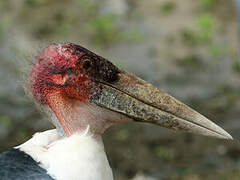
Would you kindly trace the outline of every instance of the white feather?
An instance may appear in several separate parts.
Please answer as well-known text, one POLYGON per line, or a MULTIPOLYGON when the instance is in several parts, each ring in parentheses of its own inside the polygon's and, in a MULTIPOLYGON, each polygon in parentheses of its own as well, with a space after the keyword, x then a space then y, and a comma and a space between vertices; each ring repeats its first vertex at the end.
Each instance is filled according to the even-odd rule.
POLYGON ((97 140, 88 134, 89 126, 84 133, 79 134, 75 134, 69 137, 61 138, 63 137, 59 136, 56 130, 51 130, 40 133, 35 134, 30 140, 23 144, 15 148, 18 148, 31 156, 35 161, 39 162, 42 167, 47 170, 48 174, 57 180, 113 180, 112 170, 111 169, 105 153, 103 144, 101 140, 97 140))

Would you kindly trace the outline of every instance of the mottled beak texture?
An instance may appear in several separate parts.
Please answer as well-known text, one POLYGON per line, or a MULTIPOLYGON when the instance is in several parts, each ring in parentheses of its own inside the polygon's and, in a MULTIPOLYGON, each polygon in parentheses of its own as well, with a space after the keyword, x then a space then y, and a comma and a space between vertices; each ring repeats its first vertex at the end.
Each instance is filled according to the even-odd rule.
POLYGON ((119 79, 117 82, 113 83, 100 82, 102 86, 102 90, 97 95, 92 97, 91 101, 100 106, 122 114, 136 121, 141 122, 145 122, 165 127, 170 129, 183 131, 201 135, 210 136, 223 139, 232 139, 231 135, 229 135, 226 131, 205 117, 189 107, 174 98, 166 93, 157 88, 141 79, 133 75, 126 72, 120 72, 119 75, 119 79))

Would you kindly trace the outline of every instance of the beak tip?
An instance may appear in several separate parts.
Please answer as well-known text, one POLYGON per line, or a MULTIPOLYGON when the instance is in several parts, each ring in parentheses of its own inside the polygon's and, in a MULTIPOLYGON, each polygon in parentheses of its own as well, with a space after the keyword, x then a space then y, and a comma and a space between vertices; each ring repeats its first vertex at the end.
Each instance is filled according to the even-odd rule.
POLYGON ((228 133, 226 133, 224 139, 229 140, 234 140, 232 136, 228 133))
POLYGON ((229 140, 233 140, 233 137, 227 132, 221 128, 221 130, 217 135, 216 137, 222 139, 229 140))
POLYGON ((198 124, 203 125, 200 127, 204 128, 203 135, 205 134, 205 135, 209 136, 209 135, 214 137, 216 138, 228 140, 233 140, 233 138, 229 133, 219 126, 204 116, 200 115, 202 114, 197 113, 197 118, 195 119, 198 119, 198 124))

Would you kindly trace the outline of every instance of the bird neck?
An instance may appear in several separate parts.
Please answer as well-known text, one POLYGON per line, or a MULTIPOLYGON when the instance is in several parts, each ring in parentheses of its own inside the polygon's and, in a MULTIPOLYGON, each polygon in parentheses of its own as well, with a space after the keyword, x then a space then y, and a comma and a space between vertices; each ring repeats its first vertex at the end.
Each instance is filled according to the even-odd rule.
POLYGON ((99 110, 93 105, 89 104, 63 96, 61 93, 56 93, 49 96, 48 97, 48 105, 50 108, 50 117, 52 121, 52 122, 61 133, 61 134, 66 136, 68 137, 72 135, 77 133, 81 133, 87 129, 85 128, 89 128, 89 132, 96 138, 100 139, 102 133, 112 124, 106 122, 98 116, 99 110))

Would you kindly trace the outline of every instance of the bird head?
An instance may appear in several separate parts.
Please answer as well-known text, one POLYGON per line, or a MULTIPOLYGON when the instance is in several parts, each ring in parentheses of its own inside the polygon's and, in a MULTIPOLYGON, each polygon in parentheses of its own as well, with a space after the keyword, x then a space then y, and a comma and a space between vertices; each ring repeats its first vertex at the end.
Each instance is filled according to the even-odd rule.
POLYGON ((57 92, 62 94, 69 98, 78 100, 84 102, 88 102, 92 96, 98 93, 102 87, 100 82, 104 82, 112 84, 118 80, 119 76, 120 70, 110 62, 103 58, 95 54, 80 46, 70 43, 62 45, 51 45, 45 49, 37 56, 35 65, 33 66, 32 71, 30 77, 31 88, 34 96, 39 103, 48 105, 49 101, 48 97, 57 92))
POLYGON ((130 121, 141 122, 145 122, 176 130, 181 130, 197 134, 212 136, 219 138, 228 139, 232 138, 228 133, 205 117, 166 93, 132 74, 120 69, 106 59, 78 45, 71 43, 51 45, 41 51, 37 57, 31 71, 29 80, 31 91, 37 102, 47 109, 55 126, 66 136, 70 136, 75 133, 80 132, 89 127, 92 134, 97 136, 102 134, 109 126, 116 123, 130 121))

